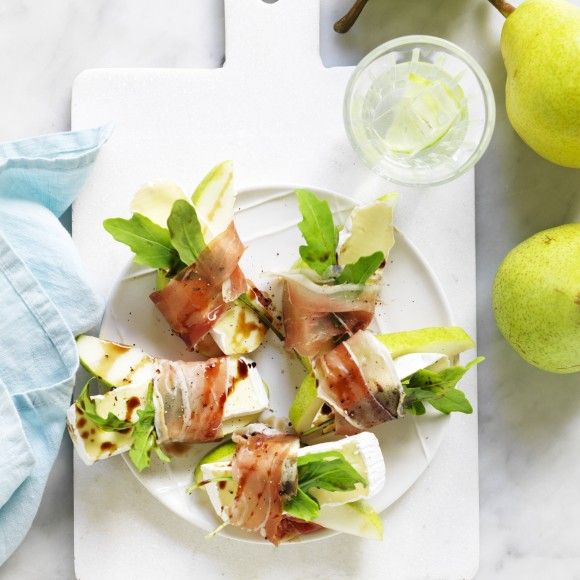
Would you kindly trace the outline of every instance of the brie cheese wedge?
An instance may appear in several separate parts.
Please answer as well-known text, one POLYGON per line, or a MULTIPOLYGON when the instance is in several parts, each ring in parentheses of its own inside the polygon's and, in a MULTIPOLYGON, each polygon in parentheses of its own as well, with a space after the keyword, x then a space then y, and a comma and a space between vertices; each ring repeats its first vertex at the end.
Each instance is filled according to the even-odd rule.
POLYGON ((257 370, 255 362, 240 356, 240 359, 228 358, 228 392, 224 408, 222 430, 224 435, 230 434, 237 429, 250 423, 269 407, 269 394, 266 386, 257 370), (243 361, 246 366, 240 365, 238 361, 243 361))

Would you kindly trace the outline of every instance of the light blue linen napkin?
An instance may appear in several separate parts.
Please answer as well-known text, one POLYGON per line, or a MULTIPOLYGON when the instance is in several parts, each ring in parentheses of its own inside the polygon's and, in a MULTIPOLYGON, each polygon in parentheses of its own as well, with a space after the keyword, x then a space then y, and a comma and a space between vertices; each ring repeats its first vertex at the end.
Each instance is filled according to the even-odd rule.
POLYGON ((75 336, 99 325, 104 306, 84 280, 83 269, 71 239, 58 219, 76 197, 102 145, 110 135, 110 126, 83 131, 51 135, 0 145, 0 566, 23 540, 30 527, 39 505, 48 476, 58 450, 64 429, 66 411, 70 403, 78 361, 75 336))

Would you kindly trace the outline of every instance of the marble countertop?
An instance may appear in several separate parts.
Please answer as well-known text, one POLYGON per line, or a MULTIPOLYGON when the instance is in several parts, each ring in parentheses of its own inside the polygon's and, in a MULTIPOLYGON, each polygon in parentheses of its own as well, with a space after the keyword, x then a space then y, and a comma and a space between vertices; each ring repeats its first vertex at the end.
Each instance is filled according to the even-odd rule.
MULTIPOLYGON (((490 310, 490 290, 496 267, 510 248, 537 231, 580 218, 580 172, 558 167, 538 157, 522 143, 509 124, 505 113, 503 88, 505 74, 498 46, 502 18, 483 0, 415 0, 373 0, 349 35, 339 36, 332 31, 332 22, 347 8, 351 0, 322 0, 321 29, 321 57, 327 66, 355 64, 364 54, 387 39, 406 34, 432 34, 453 40, 475 56, 489 75, 496 97, 498 113, 495 133, 490 148, 476 168, 478 348, 488 361, 479 369, 481 550, 480 578, 580 578, 580 504, 577 500, 580 467, 574 463, 580 437, 580 395, 578 375, 558 376, 544 373, 524 363, 499 336, 490 310), (431 2, 427 11, 421 2, 431 2)), ((170 4, 157 0, 128 0, 124 2, 64 0, 41 3, 30 0, 0 0, 0 68, 4 85, 0 95, 0 141, 69 129, 71 83, 77 74, 88 67, 219 67, 223 60, 223 8, 219 0, 175 0, 170 4), (197 1, 214 4, 205 35, 190 36, 190 22, 196 18, 197 1)), ((71 445, 65 438, 33 527, 23 544, 0 570, 0 579, 73 579, 73 517, 71 445)))

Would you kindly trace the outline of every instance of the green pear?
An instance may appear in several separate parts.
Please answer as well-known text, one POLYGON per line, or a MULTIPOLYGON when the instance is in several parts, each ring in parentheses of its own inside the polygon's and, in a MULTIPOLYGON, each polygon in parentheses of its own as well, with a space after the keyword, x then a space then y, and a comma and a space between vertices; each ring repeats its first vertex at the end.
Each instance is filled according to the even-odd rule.
POLYGON ((213 448, 200 459, 194 470, 193 477, 193 484, 190 489, 198 488, 203 479, 202 466, 206 464, 214 463, 224 461, 230 459, 234 454, 236 450, 236 444, 231 441, 226 441, 213 448))
POLYGON ((552 162, 567 167, 580 168, 580 8, 564 0, 526 0, 516 8, 502 0, 489 0, 506 17, 501 36, 501 49, 507 73, 506 90, 506 108, 511 124, 523 140, 538 154, 552 162))
POLYGON ((564 225, 543 231, 533 236, 516 247, 505 257, 497 272, 493 288, 493 309, 499 330, 515 350, 528 362, 544 370, 556 373, 572 373, 580 371, 580 223, 564 225))

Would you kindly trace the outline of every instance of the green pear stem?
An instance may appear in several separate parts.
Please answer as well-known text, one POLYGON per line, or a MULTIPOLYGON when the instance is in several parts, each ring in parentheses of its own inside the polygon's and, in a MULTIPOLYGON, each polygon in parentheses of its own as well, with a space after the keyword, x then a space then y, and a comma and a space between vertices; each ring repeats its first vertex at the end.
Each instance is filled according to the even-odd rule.
POLYGON ((508 2, 504 0, 488 0, 503 16, 507 18, 515 9, 513 5, 508 2))
POLYGON ((338 33, 345 33, 349 31, 356 21, 367 3, 368 0, 356 0, 356 1, 346 15, 337 21, 334 25, 334 30, 338 33))

